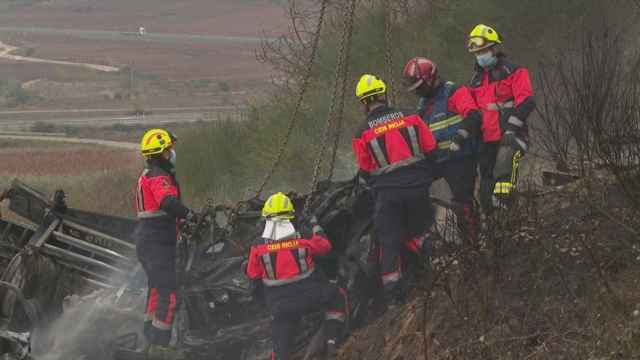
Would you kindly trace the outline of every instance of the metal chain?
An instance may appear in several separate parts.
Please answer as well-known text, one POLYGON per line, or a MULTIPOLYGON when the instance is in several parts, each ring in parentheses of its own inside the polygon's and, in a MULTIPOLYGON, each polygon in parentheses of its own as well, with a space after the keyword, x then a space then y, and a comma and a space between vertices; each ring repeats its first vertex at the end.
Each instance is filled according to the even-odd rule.
MULTIPOLYGON (((344 93, 344 89, 346 85, 346 79, 345 72, 347 68, 346 64, 348 48, 350 44, 353 20, 355 9, 355 4, 357 0, 350 0, 350 5, 349 12, 345 13, 343 20, 343 31, 340 43, 338 61, 334 75, 334 87, 331 99, 330 107, 324 132, 322 143, 315 161, 313 175, 310 187, 311 194, 316 188, 326 148, 329 141, 331 126, 338 114, 342 115, 342 106, 338 104, 344 104, 344 99, 340 103, 339 98, 345 98, 340 92, 344 93)), ((312 197, 310 195, 306 200, 304 210, 306 213, 312 197)))
POLYGON ((302 83, 295 106, 290 119, 284 140, 280 147, 277 155, 270 169, 267 173, 263 181, 255 194, 255 198, 259 197, 266 186, 273 176, 277 168, 281 161, 290 139, 292 133, 306 92, 309 84, 318 48, 319 41, 324 21, 328 0, 323 0, 322 3, 318 20, 312 43, 311 51, 306 69, 304 74, 302 83))
POLYGON ((393 47, 392 45, 393 37, 393 8, 390 0, 383 0, 384 5, 385 33, 385 56, 387 75, 387 82, 389 90, 387 92, 388 99, 391 104, 393 104, 396 97, 396 89, 394 83, 394 78, 393 47))
POLYGON ((357 1, 353 0, 351 3, 350 14, 347 25, 346 51, 344 65, 342 72, 342 81, 338 107, 337 124, 334 136, 334 143, 332 147, 332 152, 331 159, 329 163, 329 169, 328 180, 332 180, 334 175, 335 166, 337 154, 337 150, 339 146, 343 130, 342 131, 344 120, 344 106, 345 102, 347 81, 349 78, 349 67, 351 56, 350 48, 351 47, 355 16, 355 9, 357 1))

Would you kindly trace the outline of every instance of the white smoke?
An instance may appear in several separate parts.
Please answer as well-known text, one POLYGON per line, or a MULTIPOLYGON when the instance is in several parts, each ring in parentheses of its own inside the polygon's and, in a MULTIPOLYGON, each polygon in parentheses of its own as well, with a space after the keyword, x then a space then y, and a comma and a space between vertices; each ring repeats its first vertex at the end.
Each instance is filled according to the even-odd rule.
POLYGON ((125 334, 137 333, 138 339, 142 339, 142 329, 144 297, 138 295, 118 297, 115 291, 109 290, 99 290, 82 297, 76 295, 68 296, 64 302, 62 315, 44 328, 35 329, 32 342, 33 346, 33 356, 38 360, 112 360, 116 345, 116 339, 125 334))

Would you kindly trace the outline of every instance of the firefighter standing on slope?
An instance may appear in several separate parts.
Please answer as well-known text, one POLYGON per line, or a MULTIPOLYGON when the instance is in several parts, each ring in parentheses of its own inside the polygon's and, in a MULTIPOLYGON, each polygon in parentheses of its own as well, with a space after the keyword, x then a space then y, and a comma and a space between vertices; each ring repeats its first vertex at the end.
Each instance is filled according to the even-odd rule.
POLYGON ((436 143, 432 133, 418 115, 407 115, 390 107, 387 101, 385 83, 373 75, 366 74, 361 77, 356 88, 356 96, 360 101, 367 118, 358 131, 352 141, 353 150, 360 170, 359 175, 366 179, 375 196, 374 230, 380 249, 381 280, 385 303, 391 305, 404 302, 406 297, 406 281, 403 277, 403 249, 412 238, 423 235, 433 222, 433 211, 428 195, 433 169, 433 161, 429 156, 436 147, 436 143))
MULTIPOLYGON (((435 137, 438 147, 434 152, 436 164, 434 175, 434 180, 444 178, 451 190, 453 197, 453 204, 459 219, 464 219, 458 222, 463 237, 471 243, 475 242, 476 236, 476 224, 474 204, 474 195, 476 175, 478 139, 482 119, 481 114, 469 89, 445 80, 439 77, 437 65, 429 59, 422 57, 416 57, 409 60, 402 71, 409 90, 419 97, 418 113, 427 124, 435 137)), ((429 241, 430 233, 428 232, 423 239, 416 239, 422 242, 429 241)), ((423 244, 415 243, 412 248, 419 248, 423 244)))
POLYGON ((311 219, 312 233, 309 238, 303 237, 296 229, 293 223, 294 217, 294 207, 292 202, 284 193, 277 193, 268 198, 263 207, 262 215, 266 220, 265 228, 260 242, 251 246, 245 274, 250 278, 262 281, 267 305, 272 315, 272 339, 274 347, 272 359, 283 360, 291 359, 295 343, 296 327, 303 315, 321 309, 325 309, 326 350, 328 359, 334 359, 337 354, 337 345, 344 326, 347 304, 345 291, 327 280, 320 269, 315 269, 314 256, 326 255, 333 248, 324 231, 315 218, 311 219))
POLYGON ((176 155, 175 148, 176 138, 165 129, 152 129, 145 133, 141 141, 141 152, 146 161, 146 165, 137 183, 136 200, 138 223, 133 236, 136 241, 137 256, 148 278, 148 295, 145 315, 144 331, 148 344, 147 354, 149 359, 161 359, 180 358, 179 353, 169 347, 172 325, 175 312, 177 283, 175 266, 176 256, 177 226, 179 220, 195 221, 196 215, 181 203, 180 196, 180 189, 175 177, 175 165, 176 155))
POLYGON ((476 57, 475 72, 470 84, 475 99, 483 114, 482 127, 482 142, 479 155, 480 189, 480 201, 484 211, 489 213, 492 209, 508 205, 511 195, 517 184, 519 162, 528 148, 528 134, 527 119, 535 107, 532 87, 529 72, 526 68, 511 63, 507 60, 506 55, 499 50, 502 40, 499 34, 491 27, 479 24, 470 32, 467 46, 469 51, 476 57))

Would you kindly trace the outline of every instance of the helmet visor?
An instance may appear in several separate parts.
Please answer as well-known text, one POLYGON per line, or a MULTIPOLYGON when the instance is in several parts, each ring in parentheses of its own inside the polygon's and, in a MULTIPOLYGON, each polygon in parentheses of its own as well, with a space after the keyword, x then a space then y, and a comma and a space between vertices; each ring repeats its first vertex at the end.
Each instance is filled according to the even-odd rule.
POLYGON ((494 43, 486 40, 485 38, 481 37, 471 37, 468 41, 467 47, 470 52, 474 52, 477 51, 482 50, 491 46, 495 44, 494 43))

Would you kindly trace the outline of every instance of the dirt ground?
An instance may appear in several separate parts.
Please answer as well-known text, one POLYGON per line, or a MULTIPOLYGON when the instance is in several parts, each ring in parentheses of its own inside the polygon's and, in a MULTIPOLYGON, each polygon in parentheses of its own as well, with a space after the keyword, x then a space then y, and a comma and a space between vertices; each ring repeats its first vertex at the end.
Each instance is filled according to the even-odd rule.
POLYGON ((30 26, 95 30, 137 31, 139 26, 145 26, 148 32, 154 32, 246 36, 255 36, 263 32, 272 36, 282 32, 285 15, 282 4, 287 1, 269 0, 192 0, 185 2, 178 2, 170 0, 112 0, 108 1, 92 0, 64 0, 60 1, 30 0, 19 4, 10 2, 1 4, 0 23, 4 26, 30 26))
POLYGON ((58 35, 24 34, 14 34, 6 35, 5 43, 33 50, 33 56, 49 59, 110 65, 122 68, 130 67, 142 73, 172 80, 190 80, 204 78, 228 81, 232 83, 250 80, 265 80, 270 73, 267 66, 258 62, 255 55, 259 43, 203 43, 183 42, 170 43, 146 41, 142 38, 137 41, 127 41, 97 40, 73 38, 58 35))
POLYGON ((14 54, 44 59, 114 66, 123 70, 118 73, 107 74, 80 68, 48 64, 37 64, 0 60, 0 80, 27 83, 26 91, 31 95, 30 100, 17 106, 22 109, 88 108, 133 106, 127 97, 132 84, 141 95, 135 102, 144 102, 144 106, 203 106, 236 104, 254 100, 268 88, 274 75, 269 67, 255 59, 260 37, 275 37, 285 32, 288 25, 284 8, 278 1, 262 0, 227 0, 211 1, 197 0, 183 3, 161 0, 124 1, 120 0, 106 2, 93 0, 35 1, 0 3, 0 23, 4 29, 0 33, 0 41, 19 48, 14 54), (139 26, 144 26, 150 34, 175 34, 232 37, 221 41, 174 38, 161 41, 133 35, 123 37, 122 32, 136 32, 139 26), (42 29, 71 30, 74 35, 23 31, 35 27, 42 29), (115 31, 111 35, 100 31, 115 31))

